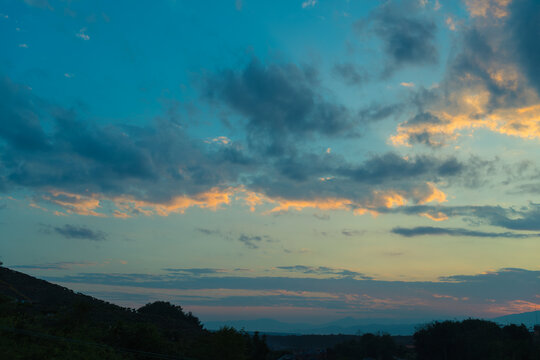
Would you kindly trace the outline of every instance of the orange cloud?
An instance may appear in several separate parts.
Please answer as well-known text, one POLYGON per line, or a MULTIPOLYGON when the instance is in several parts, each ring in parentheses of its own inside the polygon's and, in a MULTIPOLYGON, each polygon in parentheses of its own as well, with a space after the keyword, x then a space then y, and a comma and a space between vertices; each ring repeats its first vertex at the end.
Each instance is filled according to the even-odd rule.
POLYGON ((249 206, 251 212, 255 211, 256 207, 265 204, 273 204, 273 208, 262 214, 267 214, 284 212, 292 210, 301 211, 307 208, 322 210, 349 210, 358 215, 369 213, 376 217, 378 208, 392 208, 406 205, 410 200, 420 204, 434 201, 441 202, 446 201, 446 195, 431 183, 427 183, 411 191, 395 190, 375 190, 368 199, 357 201, 351 199, 332 197, 309 199, 289 199, 278 197, 272 198, 260 193, 247 190, 242 186, 221 189, 217 187, 195 195, 181 195, 163 203, 141 200, 128 196, 108 197, 96 194, 84 195, 58 191, 51 191, 50 195, 43 196, 44 199, 63 208, 65 212, 54 211, 56 215, 76 214, 101 217, 110 216, 118 218, 129 218, 135 215, 157 216, 167 216, 173 213, 183 214, 187 209, 194 207, 215 210, 236 200, 249 206), (111 205, 105 208, 111 209, 109 213, 98 212, 104 204, 111 205))
MULTIPOLYGON (((161 203, 138 200, 132 197, 124 196, 110 198, 100 195, 83 195, 59 191, 51 191, 51 195, 44 195, 43 199, 60 206, 69 214, 73 213, 81 215, 104 217, 108 215, 97 211, 104 202, 110 202, 118 208, 112 211, 112 217, 123 218, 128 218, 135 214, 167 216, 172 213, 184 213, 185 210, 191 207, 207 208, 212 210, 216 210, 222 205, 230 203, 235 190, 231 188, 223 189, 213 188, 206 192, 191 196, 184 195, 176 197, 165 203, 161 203)), ((55 211, 55 215, 65 215, 65 213, 55 211)))
POLYGON ((404 87, 413 87, 416 85, 412 82, 401 82, 400 85, 404 87))
MULTIPOLYGON (((540 139, 540 101, 532 89, 525 89, 520 93, 524 103, 529 103, 524 107, 509 106, 491 110, 488 106, 492 100, 493 96, 483 85, 475 85, 448 95, 449 106, 434 105, 428 112, 440 120, 439 121, 414 123, 406 121, 398 125, 396 134, 388 138, 394 146, 411 146, 415 139, 429 137, 430 144, 437 146, 444 145, 450 141, 455 141, 464 130, 486 129, 496 133, 528 139, 540 139)), ((521 81, 516 70, 510 67, 488 69, 489 75, 500 87, 515 91, 521 81)))
POLYGON ((502 18, 508 15, 507 7, 511 2, 511 0, 466 0, 465 2, 468 10, 471 17, 489 17, 502 18))
POLYGON ((285 211, 292 209, 300 211, 305 208, 314 208, 322 210, 345 210, 350 209, 353 202, 347 199, 331 198, 322 199, 306 200, 290 200, 277 198, 279 199, 271 200, 269 201, 273 202, 277 202, 279 204, 267 213, 273 213, 285 211))
POLYGON ((112 200, 117 207, 123 211, 115 212, 115 217, 125 217, 130 212, 138 212, 147 215, 152 215, 156 214, 160 216, 167 216, 172 213, 184 213, 186 209, 192 207, 207 208, 213 210, 217 210, 220 206, 231 202, 231 198, 236 190, 229 188, 222 190, 218 188, 212 188, 211 190, 192 196, 188 196, 184 195, 176 197, 165 203, 160 203, 138 200, 131 197, 117 197, 112 200))
POLYGON ((535 303, 523 300, 514 300, 510 301, 503 305, 495 305, 488 307, 488 311, 493 313, 502 315, 520 313, 526 312, 535 311, 540 307, 540 304, 535 303))
POLYGON ((417 194, 418 198, 417 202, 422 205, 434 201, 440 203, 445 202, 447 201, 446 196, 446 194, 437 188, 436 188, 434 184, 430 182, 427 182, 426 184, 428 188, 426 192, 420 192, 417 194))
POLYGON ((448 219, 448 216, 445 214, 441 212, 437 212, 431 213, 425 212, 427 213, 420 213, 419 215, 426 217, 434 221, 443 221, 448 219))
POLYGON ((461 298, 448 295, 440 294, 432 294, 433 297, 439 299, 449 299, 455 301, 466 301, 470 299, 467 297, 461 297, 461 298))
POLYGON ((81 215, 90 216, 104 217, 104 214, 96 212, 96 209, 100 208, 100 201, 95 194, 88 196, 77 194, 60 191, 51 191, 51 196, 43 196, 44 199, 62 207, 68 213, 73 213, 81 215))
POLYGON ((242 188, 241 187, 239 191, 243 193, 243 197, 239 198, 242 199, 250 208, 250 212, 254 212, 256 206, 261 205, 265 202, 269 200, 267 197, 261 194, 250 191, 248 191, 242 188))

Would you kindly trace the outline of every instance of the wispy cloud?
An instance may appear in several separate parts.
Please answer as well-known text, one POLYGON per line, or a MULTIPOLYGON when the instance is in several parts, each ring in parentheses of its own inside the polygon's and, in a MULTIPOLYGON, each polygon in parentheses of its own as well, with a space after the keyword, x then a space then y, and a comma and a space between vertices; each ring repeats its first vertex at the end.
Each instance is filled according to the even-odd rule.
POLYGON ((87 29, 82 27, 76 35, 78 37, 86 41, 90 40, 90 36, 86 33, 87 31, 87 29))
POLYGON ((502 232, 502 233, 471 230, 460 228, 444 228, 440 227, 420 226, 422 227, 407 228, 397 227, 392 229, 392 233, 393 233, 407 237, 430 235, 438 236, 442 235, 466 237, 500 238, 514 238, 518 239, 523 238, 540 237, 540 234, 534 234, 510 232, 502 232))
POLYGON ((441 278, 435 281, 386 281, 373 279, 359 272, 321 266, 292 265, 276 267, 276 271, 304 274, 300 277, 266 276, 240 277, 225 273, 218 273, 220 269, 178 269, 165 275, 139 274, 111 274, 89 273, 47 278, 53 281, 86 292, 100 291, 100 296, 106 299, 110 297, 117 299, 120 293, 124 303, 143 303, 156 299, 165 299, 178 302, 187 307, 196 306, 202 314, 212 310, 227 313, 237 308, 243 309, 270 306, 274 308, 274 315, 287 314, 287 309, 313 316, 343 316, 344 313, 358 317, 391 317, 395 319, 419 318, 428 319, 438 318, 442 316, 459 317, 465 313, 471 316, 491 317, 527 309, 539 303, 535 289, 540 285, 540 272, 522 269, 502 269, 474 275, 454 275, 441 278), (137 298, 138 293, 151 296, 142 300, 137 298))
POLYGON ((101 264, 93 262, 57 262, 55 263, 38 264, 30 265, 16 265, 10 267, 23 270, 70 270, 76 268, 82 268, 96 266, 101 264))
POLYGON ((84 226, 79 226, 67 224, 61 227, 53 227, 54 232, 66 238, 71 239, 79 239, 97 241, 101 241, 106 240, 107 236, 104 232, 92 230, 84 226))
POLYGON ((318 0, 307 0, 302 2, 302 8, 308 8, 313 7, 317 5, 318 0))
POLYGON ((263 242, 272 242, 274 241, 270 236, 266 235, 252 235, 242 234, 238 237, 238 241, 239 241, 244 244, 247 248, 252 249, 258 249, 263 242))

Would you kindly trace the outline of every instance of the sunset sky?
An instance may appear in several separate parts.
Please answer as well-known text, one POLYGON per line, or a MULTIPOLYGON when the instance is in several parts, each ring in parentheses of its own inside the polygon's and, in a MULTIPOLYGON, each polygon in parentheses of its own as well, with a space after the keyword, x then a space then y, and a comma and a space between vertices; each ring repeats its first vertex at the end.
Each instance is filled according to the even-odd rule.
POLYGON ((491 317, 534 310, 540 301, 540 2, 533 0, 311 0, 135 1, 3 0, 0 5, 0 258, 9 267, 121 305, 136 307, 153 300, 167 300, 191 310, 204 321, 267 318, 289 321, 321 322, 347 317, 405 320, 469 316, 491 317))

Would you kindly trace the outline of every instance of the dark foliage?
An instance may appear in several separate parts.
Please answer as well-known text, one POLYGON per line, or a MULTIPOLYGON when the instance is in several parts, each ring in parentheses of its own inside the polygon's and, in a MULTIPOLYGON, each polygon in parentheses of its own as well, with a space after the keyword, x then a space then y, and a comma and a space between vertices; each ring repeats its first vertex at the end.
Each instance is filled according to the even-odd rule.
POLYGON ((257 334, 251 335, 229 327, 214 332, 204 330, 198 318, 190 313, 185 313, 181 307, 161 301, 148 304, 137 310, 124 308, 84 295, 75 293, 68 289, 4 268, 0 266, 0 359, 89 359, 185 359, 212 360, 216 359, 247 360, 266 360, 269 352, 265 339, 257 334))
POLYGON ((467 360, 480 359, 491 360, 508 359, 519 360, 540 359, 540 354, 538 344, 525 326, 510 325, 502 327, 493 322, 474 319, 469 319, 461 322, 455 321, 434 322, 417 331, 414 336, 414 341, 418 360, 450 360, 454 359, 467 360))
MULTIPOLYGON (((265 337, 228 327, 212 332, 205 330, 197 317, 190 313, 185 313, 180 306, 161 301, 148 304, 137 310, 123 308, 5 268, 0 266, 0 359, 81 359, 85 360, 104 359, 149 359, 156 358, 194 360, 274 360, 285 354, 287 349, 283 348, 281 352, 270 352, 265 337)), ((511 325, 502 327, 490 321, 469 319, 461 322, 455 321, 434 322, 418 330, 413 336, 414 346, 410 346, 410 337, 393 337, 389 335, 334 336, 330 344, 319 336, 288 337, 303 348, 316 349, 319 355, 331 360, 374 359, 379 360, 409 359, 428 360, 540 360, 540 326, 532 333, 524 326, 511 325), (336 339, 344 342, 336 345, 336 339)), ((300 350, 289 348, 293 353, 300 350)))

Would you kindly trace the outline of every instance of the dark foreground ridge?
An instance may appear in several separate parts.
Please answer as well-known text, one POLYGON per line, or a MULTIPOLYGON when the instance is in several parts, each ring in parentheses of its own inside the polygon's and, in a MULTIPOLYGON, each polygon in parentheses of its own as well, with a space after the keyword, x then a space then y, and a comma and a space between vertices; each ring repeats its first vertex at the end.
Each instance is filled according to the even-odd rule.
POLYGON ((269 352, 263 339, 228 327, 212 332, 205 330, 197 317, 167 302, 154 302, 135 310, 118 306, 27 275, 4 267, 0 267, 0 359, 173 359, 229 359, 264 360, 269 352))
POLYGON ((160 301, 148 304, 136 310, 118 306, 0 266, 0 359, 146 359, 255 360, 318 359, 339 360, 366 359, 389 360, 404 359, 415 360, 475 360, 479 359, 494 360, 540 360, 540 326, 531 331, 526 326, 509 325, 502 327, 491 321, 470 319, 462 321, 435 322, 422 327, 411 337, 399 337, 382 334, 345 335, 269 336, 268 342, 274 350, 269 350, 266 337, 227 327, 214 331, 205 330, 197 317, 190 313, 185 313, 180 306, 160 301))

